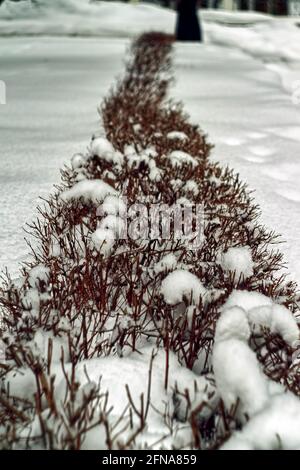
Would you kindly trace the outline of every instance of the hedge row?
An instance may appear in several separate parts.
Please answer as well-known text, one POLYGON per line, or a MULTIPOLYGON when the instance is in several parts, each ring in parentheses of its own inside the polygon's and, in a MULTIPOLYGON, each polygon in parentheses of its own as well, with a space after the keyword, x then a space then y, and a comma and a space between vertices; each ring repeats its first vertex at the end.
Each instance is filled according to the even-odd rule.
MULTIPOLYGON (((105 398, 100 384, 89 389, 78 405, 79 382, 75 375, 79 364, 90 359, 114 357, 125 358, 149 345, 165 352, 166 364, 164 382, 166 390, 172 385, 168 370, 170 357, 175 355, 181 365, 208 380, 215 390, 212 357, 216 324, 224 305, 234 291, 259 292, 296 314, 299 300, 295 283, 287 282, 282 274, 283 259, 277 248, 278 238, 259 223, 259 211, 246 187, 234 172, 209 159, 211 147, 201 129, 190 123, 180 104, 166 98, 171 78, 172 37, 150 32, 134 42, 124 78, 112 91, 102 105, 101 113, 105 135, 94 136, 87 154, 73 156, 71 167, 63 169, 61 184, 40 209, 40 218, 29 227, 34 239, 31 262, 23 266, 20 279, 16 281, 5 275, 0 292, 0 303, 3 319, 0 334, 7 354, 1 365, 2 387, 0 398, 0 429, 2 446, 6 448, 34 447, 81 450, 87 433, 101 424, 105 429, 105 441, 108 448, 137 448, 139 436, 147 427, 147 413, 138 413, 128 394, 129 415, 139 415, 139 423, 125 439, 115 432, 107 410, 98 404, 105 398), (204 218, 201 245, 191 250, 191 240, 177 238, 172 223, 170 239, 108 236, 114 233, 116 221, 121 222, 125 198, 127 205, 140 204, 149 209, 154 206, 181 207, 189 203, 203 208, 204 218), (249 251, 253 269, 246 275, 226 268, 222 260, 228 249, 245 246, 249 251), (175 265, 182 275, 182 283, 174 276, 174 295, 163 290, 164 282, 175 265), (57 398, 55 377, 58 368, 65 380, 64 406, 57 398), (197 278, 199 286, 184 286, 197 278), (194 295, 200 285, 204 295, 194 295), (18 380, 20 370, 25 378, 18 380), (186 279, 185 272, 193 276, 186 279)), ((193 408, 188 395, 174 391, 175 402, 185 399, 187 411, 185 418, 178 410, 164 416, 165 421, 187 423, 191 431, 190 448, 219 448, 241 424, 236 407, 228 409, 216 390, 214 405, 210 413, 200 413, 205 404, 199 403, 193 408)), ((299 371, 292 363, 293 346, 269 328, 262 328, 251 336, 251 344, 265 375, 300 396, 299 371)), ((130 224, 137 218, 137 213, 129 215, 130 224)))

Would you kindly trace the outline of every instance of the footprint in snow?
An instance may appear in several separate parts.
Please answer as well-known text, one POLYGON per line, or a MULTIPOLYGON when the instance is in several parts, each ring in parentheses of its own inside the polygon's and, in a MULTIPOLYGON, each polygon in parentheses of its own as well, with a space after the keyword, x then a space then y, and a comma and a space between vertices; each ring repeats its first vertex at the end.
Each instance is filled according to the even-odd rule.
POLYGON ((267 157, 273 155, 275 152, 275 150, 271 148, 264 146, 251 146, 250 148, 249 146, 249 151, 254 155, 258 157, 267 157))

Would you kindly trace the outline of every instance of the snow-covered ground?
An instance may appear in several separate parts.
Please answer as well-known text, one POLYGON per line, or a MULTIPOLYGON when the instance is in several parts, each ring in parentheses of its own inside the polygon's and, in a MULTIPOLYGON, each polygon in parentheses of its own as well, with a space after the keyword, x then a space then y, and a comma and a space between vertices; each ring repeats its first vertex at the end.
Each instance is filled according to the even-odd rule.
MULTIPOLYGON (((43 1, 39 10, 33 10, 26 1, 19 4, 8 3, 0 8, 0 35, 9 36, 1 39, 0 46, 1 67, 0 78, 7 84, 7 106, 0 106, 0 137, 1 141, 0 170, 1 223, 0 228, 0 267, 7 265, 14 274, 19 261, 24 259, 27 249, 23 240, 22 225, 33 218, 35 204, 39 195, 45 196, 59 178, 58 170, 74 153, 85 149, 91 133, 100 128, 96 108, 118 74, 122 74, 124 53, 128 46, 128 38, 149 28, 173 32, 175 17, 174 12, 148 5, 127 5, 119 2, 90 4, 86 1, 72 0, 43 1), (28 34, 37 34, 43 37, 28 37, 28 34), (75 37, 56 37, 63 36, 90 36, 85 38, 75 37)), ((292 276, 300 280, 300 222, 299 213, 300 191, 298 182, 300 175, 299 145, 300 137, 300 107, 293 103, 291 94, 294 82, 300 79, 300 29, 295 25, 300 19, 277 19, 264 15, 249 13, 238 14, 208 11, 203 13, 206 44, 182 44, 176 46, 175 61, 176 85, 170 93, 184 103, 194 122, 198 122, 216 146, 212 157, 235 168, 255 192, 254 196, 263 210, 262 220, 272 229, 280 233, 287 242, 282 248, 286 254, 292 276)))
POLYGON ((262 15, 258 21, 249 14, 249 23, 253 22, 251 27, 236 26, 231 27, 221 24, 221 19, 232 18, 233 14, 211 14, 211 22, 204 22, 207 44, 199 46, 183 44, 176 47, 175 71, 176 85, 172 94, 183 101, 194 122, 199 123, 215 145, 212 157, 234 168, 255 192, 253 196, 262 209, 262 222, 281 235, 284 242, 281 248, 285 255, 292 278, 300 281, 300 191, 299 187, 300 169, 300 30, 295 24, 295 19, 288 18, 276 19, 262 15))

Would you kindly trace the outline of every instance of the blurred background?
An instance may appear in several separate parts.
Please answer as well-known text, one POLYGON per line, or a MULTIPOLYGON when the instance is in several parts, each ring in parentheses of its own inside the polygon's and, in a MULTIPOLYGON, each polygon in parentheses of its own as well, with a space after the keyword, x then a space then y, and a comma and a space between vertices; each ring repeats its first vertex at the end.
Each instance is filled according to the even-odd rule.
MULTIPOLYGON (((300 13, 300 0, 199 0, 199 5, 203 8, 218 9, 223 9, 231 11, 238 10, 246 10, 262 12, 277 15, 292 15, 300 13)), ((175 8, 176 4, 176 0, 144 0, 144 3, 158 4, 170 8, 175 8)), ((39 3, 39 0, 10 0, 17 2, 26 2, 39 3)), ((122 0, 126 3, 139 3, 139 0, 122 0)), ((0 0, 0 5, 6 1, 7 0, 0 0)), ((90 0, 94 2, 98 0, 90 0)))

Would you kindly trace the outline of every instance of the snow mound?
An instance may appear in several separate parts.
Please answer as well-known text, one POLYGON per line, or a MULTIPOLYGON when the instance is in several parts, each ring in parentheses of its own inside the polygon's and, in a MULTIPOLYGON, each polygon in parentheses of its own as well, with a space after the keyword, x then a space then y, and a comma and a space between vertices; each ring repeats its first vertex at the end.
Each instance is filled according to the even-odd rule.
MULTIPOLYGON (((273 383, 264 375, 255 353, 250 347, 248 342, 251 334, 246 311, 238 307, 231 307, 223 312, 217 323, 213 356, 213 366, 217 389, 217 393, 222 397, 226 409, 234 412, 239 421, 246 424, 241 432, 235 432, 222 449, 290 449, 299 447, 298 426, 297 422, 300 410, 300 403, 298 398, 287 392, 278 384, 273 383)), ((289 341, 292 335, 288 329, 292 317, 289 311, 288 322, 283 321, 287 313, 282 311, 285 307, 280 306, 281 314, 281 323, 278 329, 284 338, 289 341)), ((264 309, 271 308, 265 305, 264 309)))
POLYGON ((217 323, 215 335, 215 341, 217 342, 233 338, 236 338, 242 341, 246 342, 249 340, 251 333, 250 327, 246 316, 246 312, 241 308, 236 306, 237 307, 232 307, 225 310, 220 317, 217 323))
POLYGON ((216 342, 213 353, 213 366, 217 389, 222 398, 227 409, 232 412, 238 401, 238 416, 242 421, 247 415, 252 416, 266 405, 268 400, 267 385, 266 380, 260 368, 256 355, 245 342, 238 339, 231 338, 229 339, 216 342))
POLYGON ((206 23, 206 32, 209 42, 237 48, 254 57, 270 63, 291 62, 299 61, 300 55, 299 37, 300 33, 296 26, 296 21, 292 18, 275 18, 263 16, 263 22, 257 22, 249 27, 237 26, 232 28, 215 23, 206 23))

